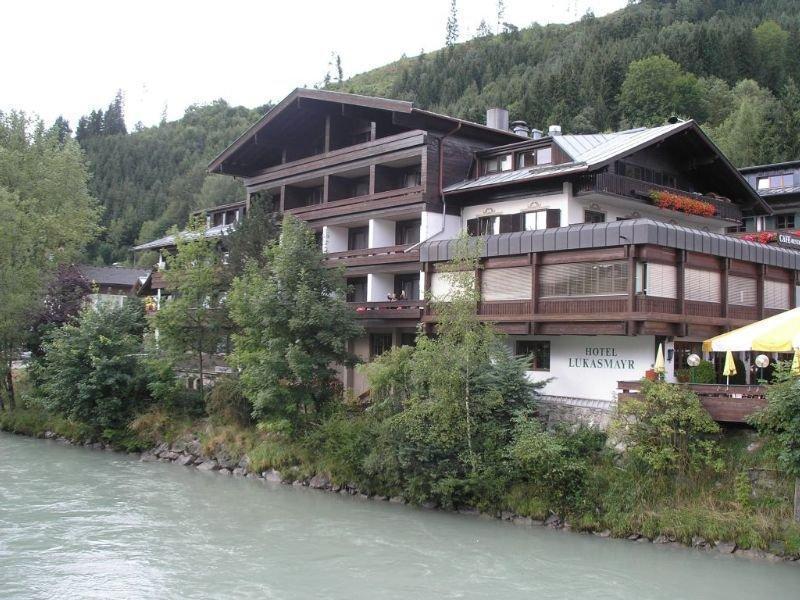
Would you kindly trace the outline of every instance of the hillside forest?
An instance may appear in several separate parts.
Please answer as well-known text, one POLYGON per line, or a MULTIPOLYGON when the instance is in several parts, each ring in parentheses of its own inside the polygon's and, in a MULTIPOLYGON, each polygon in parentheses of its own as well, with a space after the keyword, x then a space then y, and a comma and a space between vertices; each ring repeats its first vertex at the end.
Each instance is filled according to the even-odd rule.
MULTIPOLYGON (((505 22, 496 32, 482 26, 474 39, 460 41, 450 16, 444 48, 401 60, 348 79, 341 76, 342 64, 337 60, 338 78, 324 77, 321 85, 328 89, 410 100, 420 107, 482 123, 487 107, 507 106, 513 119, 522 119, 543 131, 551 124, 560 124, 566 133, 586 133, 660 124, 673 115, 697 120, 735 164, 739 166, 800 159, 800 0, 641 0, 609 15, 597 18, 589 12, 575 23, 518 27, 505 22)), ((135 126, 131 132, 125 126, 123 97, 119 94, 105 109, 95 109, 76 124, 75 135, 89 162, 91 193, 102 205, 102 234, 89 246, 87 260, 99 264, 130 262, 132 245, 160 236, 173 225, 183 226, 194 209, 243 199, 242 185, 230 178, 207 175, 205 165, 270 107, 233 107, 221 99, 204 106, 190 106, 181 119, 151 127, 135 126)), ((71 136, 70 124, 61 119, 53 127, 71 136)), ((495 5, 487 0, 487 11, 495 5)))

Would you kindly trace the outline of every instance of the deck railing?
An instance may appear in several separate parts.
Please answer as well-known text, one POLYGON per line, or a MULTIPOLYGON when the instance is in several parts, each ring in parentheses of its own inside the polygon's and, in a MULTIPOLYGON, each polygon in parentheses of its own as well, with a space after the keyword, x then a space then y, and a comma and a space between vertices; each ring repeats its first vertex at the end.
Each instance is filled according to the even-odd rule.
MULTIPOLYGON (((758 385, 691 384, 675 384, 685 386, 699 396, 701 403, 715 421, 731 423, 746 423, 749 416, 766 405, 766 387, 758 385)), ((618 393, 618 402, 623 402, 627 399, 634 398, 642 391, 642 381, 621 381, 617 383, 618 393)))
POLYGON ((577 181, 575 189, 576 193, 601 192, 631 198, 650 203, 649 194, 654 191, 662 191, 702 201, 713 205, 716 211, 713 217, 734 222, 740 222, 742 218, 742 213, 739 207, 724 198, 700 194, 656 184, 612 173, 603 172, 582 175, 577 181))
POLYGON ((348 303, 354 310, 358 318, 371 319, 420 319, 425 307, 425 301, 421 300, 401 300, 403 301, 385 302, 350 302, 348 303))

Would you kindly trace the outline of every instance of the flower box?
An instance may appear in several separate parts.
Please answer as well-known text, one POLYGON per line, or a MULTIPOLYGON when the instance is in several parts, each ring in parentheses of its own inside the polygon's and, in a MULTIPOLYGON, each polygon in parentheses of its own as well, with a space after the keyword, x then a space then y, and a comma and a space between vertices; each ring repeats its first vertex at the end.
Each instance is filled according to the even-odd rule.
POLYGON ((650 194, 650 199, 657 207, 682 212, 686 214, 708 217, 712 217, 716 215, 717 211, 716 207, 711 203, 681 195, 659 190, 653 190, 650 194))

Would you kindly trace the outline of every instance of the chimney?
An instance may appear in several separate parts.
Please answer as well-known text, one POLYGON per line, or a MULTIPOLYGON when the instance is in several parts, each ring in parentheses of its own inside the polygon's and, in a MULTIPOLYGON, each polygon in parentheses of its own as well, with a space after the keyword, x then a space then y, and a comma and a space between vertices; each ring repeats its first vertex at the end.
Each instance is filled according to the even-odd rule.
POLYGON ((562 134, 562 129, 560 125, 550 125, 549 128, 549 134, 551 137, 558 136, 562 134))
POLYGON ((531 129, 530 133, 530 137, 533 139, 537 140, 542 138, 544 133, 540 130, 536 129, 531 129))
POLYGON ((521 120, 518 120, 511 122, 510 127, 513 132, 518 135, 526 137, 530 137, 531 129, 525 121, 521 120))
POLYGON ((486 125, 492 128, 507 131, 509 130, 509 114, 506 109, 498 108, 491 108, 487 110, 486 117, 486 125))

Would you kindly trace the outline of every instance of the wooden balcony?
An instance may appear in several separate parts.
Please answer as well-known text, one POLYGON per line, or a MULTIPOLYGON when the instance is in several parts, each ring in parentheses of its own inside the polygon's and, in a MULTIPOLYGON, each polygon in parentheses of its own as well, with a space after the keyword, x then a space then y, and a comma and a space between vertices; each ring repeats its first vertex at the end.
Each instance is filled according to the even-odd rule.
MULTIPOLYGON (((766 405, 766 387, 755 385, 682 384, 675 385, 683 385, 698 395, 703 406, 715 421, 725 423, 746 423, 749 416, 766 405)), ((627 399, 634 398, 640 393, 642 386, 642 381, 619 381, 618 386, 618 402, 623 402, 627 399)))
POLYGON ((576 195, 591 193, 604 193, 622 197, 635 199, 654 207, 650 199, 650 193, 654 191, 662 191, 709 203, 715 207, 715 213, 714 218, 736 223, 740 223, 742 219, 742 213, 740 208, 728 200, 720 197, 710 196, 655 184, 612 173, 603 172, 582 175, 575 184, 575 191, 576 195))
POLYGON ((425 300, 416 300, 412 301, 404 300, 405 301, 385 302, 353 302, 347 303, 354 309, 357 318, 364 319, 399 320, 420 320, 425 309, 425 300))
POLYGON ((363 249, 329 253, 325 255, 326 264, 330 266, 343 265, 349 267, 367 265, 392 263, 419 262, 419 252, 418 248, 407 251, 412 245, 397 245, 386 247, 363 249))

